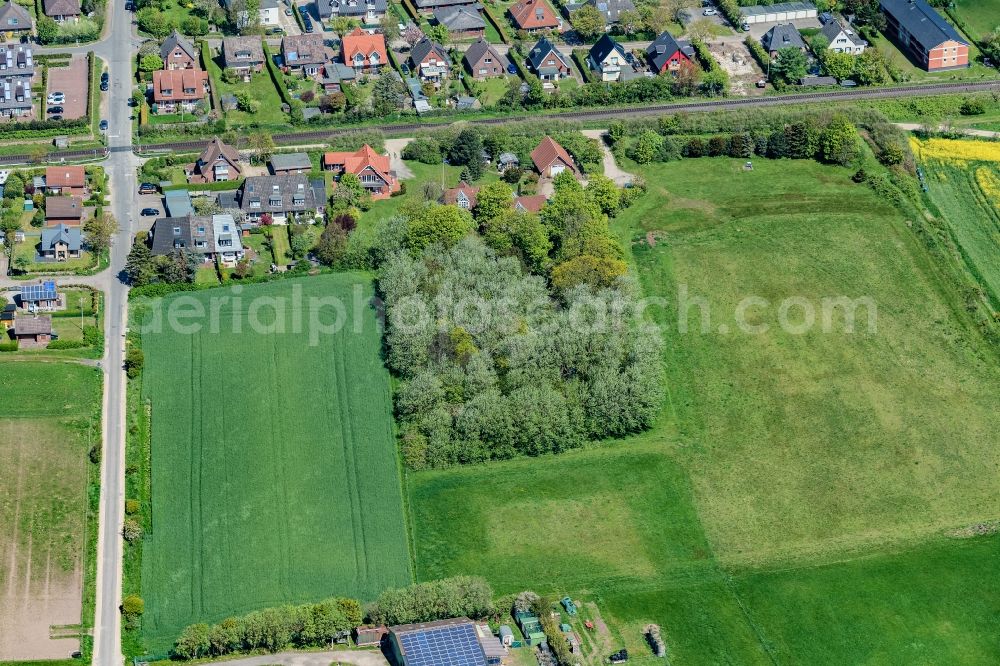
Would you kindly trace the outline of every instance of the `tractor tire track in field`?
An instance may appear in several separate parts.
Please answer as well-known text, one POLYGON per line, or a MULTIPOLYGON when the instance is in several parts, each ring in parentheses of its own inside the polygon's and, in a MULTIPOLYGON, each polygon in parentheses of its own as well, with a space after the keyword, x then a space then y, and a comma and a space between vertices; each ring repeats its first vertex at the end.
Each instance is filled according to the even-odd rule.
POLYGON ((368 583, 367 554, 364 531, 364 522, 361 509, 361 499, 358 484, 357 462, 355 456, 353 426, 350 407, 350 396, 345 359, 346 343, 343 327, 338 334, 334 352, 335 362, 335 380, 337 384, 337 392, 345 465, 345 475, 349 493, 357 578, 359 582, 368 583))
MULTIPOLYGON (((273 410, 269 421, 271 425, 271 441, 278 443, 280 466, 280 491, 283 513, 281 521, 281 546, 280 550, 281 562, 279 569, 279 588, 284 599, 290 598, 296 591, 292 589, 290 578, 293 557, 290 551, 291 543, 289 532, 289 521, 291 517, 288 513, 293 504, 289 497, 289 487, 294 481, 288 469, 288 438, 284 435, 289 432, 287 421, 290 409, 273 410), (281 419, 280 424, 276 424, 277 418, 281 419)), ((280 386, 277 367, 286 365, 278 360, 279 355, 287 353, 287 348, 276 344, 270 357, 271 363, 269 370, 271 377, 270 386, 280 386)))
POLYGON ((191 355, 189 404, 188 409, 191 416, 190 483, 189 501, 191 538, 191 599, 193 616, 202 617, 205 592, 202 565, 203 543, 203 531, 201 507, 203 444, 202 440, 203 426, 202 410, 197 408, 194 402, 194 396, 201 395, 202 385, 202 357, 201 336, 192 335, 190 346, 191 355))

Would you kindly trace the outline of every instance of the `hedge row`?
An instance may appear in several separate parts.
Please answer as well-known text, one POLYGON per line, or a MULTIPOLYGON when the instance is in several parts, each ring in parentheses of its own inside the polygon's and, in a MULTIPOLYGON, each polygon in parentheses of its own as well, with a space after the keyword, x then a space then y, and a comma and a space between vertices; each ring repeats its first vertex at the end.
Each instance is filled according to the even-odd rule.
POLYGON ((293 106, 292 102, 292 98, 287 88, 284 83, 283 76, 274 63, 267 40, 262 40, 262 46, 267 68, 273 83, 276 87, 283 102, 291 108, 293 106))
POLYGON ((763 71, 768 73, 770 62, 770 57, 759 41, 752 36, 747 35, 744 43, 752 56, 763 71))
POLYGON ((506 44, 510 44, 510 38, 505 29, 503 23, 495 17, 488 6, 484 5, 483 8, 483 13, 486 19, 492 24, 499 34, 502 40, 506 44))
POLYGON ((572 58, 580 70, 585 83, 592 83, 597 82, 593 73, 587 64, 587 51, 582 49, 572 49, 572 58))

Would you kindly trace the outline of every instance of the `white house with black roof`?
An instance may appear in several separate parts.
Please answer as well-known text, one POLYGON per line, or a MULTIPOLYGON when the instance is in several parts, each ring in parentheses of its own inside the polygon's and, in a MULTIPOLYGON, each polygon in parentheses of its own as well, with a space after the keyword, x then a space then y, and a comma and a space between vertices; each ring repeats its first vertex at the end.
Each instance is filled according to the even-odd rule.
POLYGON ((529 53, 527 59, 531 68, 541 81, 555 81, 570 76, 572 69, 568 58, 547 38, 542 37, 534 46, 529 53))

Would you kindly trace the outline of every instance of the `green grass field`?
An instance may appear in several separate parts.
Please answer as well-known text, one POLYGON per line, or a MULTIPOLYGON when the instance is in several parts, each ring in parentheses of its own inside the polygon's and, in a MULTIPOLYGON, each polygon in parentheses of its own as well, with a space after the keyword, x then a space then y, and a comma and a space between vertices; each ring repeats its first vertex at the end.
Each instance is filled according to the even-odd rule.
POLYGON ((262 72, 254 74, 249 83, 240 82, 233 84, 227 84, 222 79, 221 55, 213 49, 212 58, 205 64, 211 80, 213 96, 221 97, 225 95, 243 92, 249 94, 250 98, 260 102, 260 109, 255 115, 239 110, 226 111, 226 118, 230 123, 242 126, 254 123, 262 125, 277 125, 286 124, 288 120, 287 115, 281 111, 282 101, 276 88, 266 69, 262 72))
MULTIPOLYGON (((393 430, 389 377, 380 359, 380 337, 373 311, 367 305, 374 291, 366 277, 338 274, 244 287, 240 334, 231 326, 233 306, 228 304, 218 333, 187 335, 178 332, 144 333, 142 343, 146 358, 142 394, 152 402, 152 531, 143 546, 142 591, 146 602, 143 635, 147 648, 159 652, 169 647, 182 627, 195 621, 214 621, 262 607, 320 599, 337 593, 369 600, 385 587, 408 584, 411 574, 393 430), (310 314, 289 300, 299 288, 305 305, 313 297, 338 297, 346 304, 349 321, 336 335, 320 336, 318 345, 309 345, 310 314), (249 307, 271 297, 285 299, 285 332, 252 332, 249 307), (302 331, 295 331, 293 312, 302 313, 302 331)), ((206 305, 229 291, 221 288, 168 299, 193 298, 206 305)), ((260 320, 274 323, 274 306, 265 306, 260 320)), ((333 310, 327 306, 320 321, 332 322, 333 310)))
POLYGON ((865 187, 850 182, 851 170, 802 161, 754 160, 753 172, 742 171, 743 161, 716 157, 625 169, 644 175, 651 192, 611 224, 625 244, 646 295, 664 298, 668 305, 650 310, 665 333, 669 396, 659 424, 649 433, 584 452, 470 468, 410 474, 408 483, 417 575, 421 580, 459 572, 483 574, 503 592, 526 588, 595 600, 622 643, 637 655, 649 655, 640 632, 647 622, 662 625, 674 664, 733 663, 989 663, 1000 659, 1000 647, 986 639, 1000 628, 992 597, 997 568, 996 539, 943 541, 942 532, 1000 516, 995 477, 1000 458, 992 425, 1000 407, 1000 377, 995 356, 970 328, 905 219, 865 187), (831 326, 822 328, 822 298, 871 298, 878 314, 872 330, 861 308, 854 333, 846 332, 844 311, 832 311, 831 326), (799 333, 787 327, 802 323, 800 304, 781 326, 781 303, 791 297, 815 307, 817 327, 799 333), (699 305, 688 309, 689 332, 681 333, 678 303, 681 290, 705 305, 711 317, 703 333, 699 305), (737 307, 748 295, 766 299, 737 318, 737 307), (770 326, 764 333, 743 333, 738 323, 770 326))
POLYGON ((929 158, 921 163, 926 175, 929 196, 947 222, 969 268, 996 302, 1000 302, 1000 211, 1000 202, 991 202, 976 182, 975 173, 978 168, 993 169, 993 165, 972 163, 961 165, 949 164, 929 158))
POLYGON ((100 441, 101 374, 94 369, 73 363, 45 363, 0 361, 0 483, 0 608, 0 659, 65 658, 81 647, 79 639, 50 639, 49 625, 92 625, 93 602, 94 540, 96 533, 96 495, 89 501, 89 483, 97 484, 96 466, 88 464, 88 451, 100 441))
POLYGON ((966 24, 974 39, 980 39, 1000 27, 1000 0, 955 0, 956 12, 966 24))

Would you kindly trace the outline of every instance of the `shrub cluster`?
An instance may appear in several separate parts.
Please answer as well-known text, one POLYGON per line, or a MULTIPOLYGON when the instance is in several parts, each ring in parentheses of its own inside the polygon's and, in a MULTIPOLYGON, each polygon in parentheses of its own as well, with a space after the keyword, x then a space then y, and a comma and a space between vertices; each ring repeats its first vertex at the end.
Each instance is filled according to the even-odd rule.
POLYGON ((289 646, 300 648, 327 646, 335 638, 362 623, 362 607, 356 600, 347 598, 332 598, 315 604, 289 605, 256 611, 239 617, 231 617, 213 625, 198 623, 186 627, 175 642, 172 655, 181 659, 192 659, 204 656, 220 656, 243 651, 264 650, 276 652, 289 646))
POLYGON ((460 576, 441 580, 419 583, 403 588, 386 590, 379 595, 377 599, 366 608, 366 616, 373 623, 391 625, 430 621, 462 616, 480 620, 495 614, 492 589, 484 578, 469 576, 460 576))

